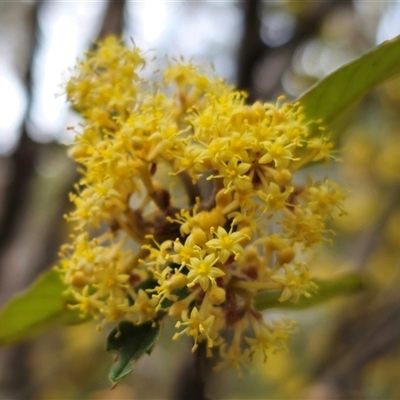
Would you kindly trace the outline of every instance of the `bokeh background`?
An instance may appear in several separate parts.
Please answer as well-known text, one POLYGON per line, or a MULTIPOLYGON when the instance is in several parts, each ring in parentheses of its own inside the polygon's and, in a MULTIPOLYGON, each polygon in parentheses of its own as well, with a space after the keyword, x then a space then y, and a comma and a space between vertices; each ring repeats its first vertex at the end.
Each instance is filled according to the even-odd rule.
MULTIPOLYGON (((382 42, 400 34, 400 3, 381 1, 200 1, 56 1, 0 2, 0 307, 14 294, 28 286, 41 272, 56 264, 58 247, 69 237, 62 215, 69 211, 68 193, 77 177, 76 165, 67 158, 65 145, 73 140, 69 126, 77 126, 81 120, 68 109, 62 86, 78 58, 97 38, 113 33, 120 34, 144 50, 155 51, 162 63, 164 55, 212 63, 219 74, 248 93, 250 99, 273 100, 284 92, 289 99, 295 98, 319 79, 382 42)), ((400 82, 397 78, 385 84, 366 96, 358 108, 350 125, 341 135, 341 164, 306 171, 321 178, 330 175, 348 188, 347 215, 331 224, 336 233, 334 245, 321 246, 317 251, 314 273, 317 277, 334 277, 345 271, 361 273, 365 280, 364 290, 303 311, 268 311, 271 318, 284 315, 299 321, 300 331, 290 342, 290 352, 271 355, 266 363, 257 359, 239 380, 233 370, 207 374, 207 390, 211 399, 400 399, 400 82)), ((113 357, 104 350, 105 331, 99 332, 90 324, 54 330, 38 338, 0 352, 0 399, 186 399, 185 391, 190 383, 186 373, 192 362, 189 342, 171 342, 173 327, 165 325, 160 343, 151 356, 138 361, 134 374, 112 391, 106 376, 113 357)))

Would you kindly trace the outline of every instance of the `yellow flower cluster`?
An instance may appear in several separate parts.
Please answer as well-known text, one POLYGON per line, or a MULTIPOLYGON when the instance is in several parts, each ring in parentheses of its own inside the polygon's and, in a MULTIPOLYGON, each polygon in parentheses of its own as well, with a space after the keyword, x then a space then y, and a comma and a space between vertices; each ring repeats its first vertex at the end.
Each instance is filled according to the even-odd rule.
POLYGON ((299 104, 261 103, 246 105, 246 94, 234 90, 212 72, 182 61, 170 61, 166 69, 150 74, 144 54, 137 48, 125 47, 113 36, 97 45, 76 68, 66 87, 68 99, 85 120, 69 154, 82 165, 82 177, 71 199, 76 208, 66 217, 75 227, 72 243, 62 246, 60 272, 76 298, 81 311, 109 321, 128 321, 139 324, 168 317, 177 318, 175 339, 184 334, 194 338, 193 350, 202 342, 206 342, 210 355, 216 348, 223 362, 236 367, 255 353, 283 348, 294 326, 292 322, 267 322, 253 304, 254 297, 264 291, 279 291, 281 301, 296 301, 301 296, 309 296, 315 287, 303 256, 304 250, 321 241, 326 230, 325 221, 340 204, 344 196, 339 187, 331 181, 294 183, 293 174, 308 163, 329 159, 331 145, 323 133, 318 138, 309 134, 311 123, 304 120, 299 104))

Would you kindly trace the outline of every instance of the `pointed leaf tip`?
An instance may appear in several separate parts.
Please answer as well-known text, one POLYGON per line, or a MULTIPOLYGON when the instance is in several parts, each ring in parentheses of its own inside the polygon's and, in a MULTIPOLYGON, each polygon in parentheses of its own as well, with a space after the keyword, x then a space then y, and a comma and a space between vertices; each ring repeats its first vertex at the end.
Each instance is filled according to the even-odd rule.
POLYGON ((148 322, 141 325, 134 325, 133 323, 126 321, 122 321, 108 334, 106 347, 107 351, 118 351, 118 356, 114 364, 110 370, 109 377, 113 384, 115 385, 132 371, 131 361, 135 361, 145 354, 150 354, 154 347, 159 337, 160 331, 160 325, 157 323, 148 322))
MULTIPOLYGON (((383 82, 400 74, 400 36, 388 41, 387 41, 365 54, 332 72, 314 85, 296 100, 300 103, 306 116, 310 119, 316 121, 322 118, 324 126, 331 132, 332 139, 338 139, 342 131, 352 116, 359 101, 370 91, 383 82)), ((317 130, 314 134, 318 134, 317 130)))

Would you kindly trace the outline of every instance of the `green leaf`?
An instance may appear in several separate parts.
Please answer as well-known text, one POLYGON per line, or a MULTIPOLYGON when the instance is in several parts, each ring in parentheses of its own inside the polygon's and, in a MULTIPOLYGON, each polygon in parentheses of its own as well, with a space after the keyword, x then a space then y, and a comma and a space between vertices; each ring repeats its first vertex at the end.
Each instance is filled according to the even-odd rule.
POLYGON ((109 375, 110 380, 115 384, 116 384, 123 378, 132 371, 131 361, 136 360, 145 354, 150 354, 158 339, 160 332, 160 325, 149 322, 139 325, 134 325, 133 323, 126 321, 122 321, 108 335, 106 348, 108 352, 112 350, 119 352, 118 357, 111 369, 109 375))
POLYGON ((310 298, 302 297, 295 303, 290 301, 282 302, 278 300, 282 292, 283 291, 267 291, 259 293, 256 297, 254 303, 255 308, 261 311, 270 308, 279 308, 302 309, 314 306, 326 301, 332 298, 358 290, 363 287, 363 281, 361 276, 352 274, 353 275, 347 275, 331 280, 314 280, 318 287, 317 293, 312 295, 310 298))
MULTIPOLYGON (((176 301, 180 301, 188 297, 191 292, 187 287, 188 286, 181 287, 183 288, 173 290, 171 293, 172 295, 176 296, 176 301)), ((163 310, 174 304, 174 301, 171 300, 167 298, 164 298, 161 303, 161 310, 158 312, 157 317, 160 318, 166 315, 168 312, 163 310)))
POLYGON ((81 318, 78 311, 69 309, 67 305, 73 303, 72 297, 66 297, 63 293, 67 288, 56 271, 51 270, 40 275, 34 283, 25 291, 17 295, 8 302, 0 312, 0 346, 10 345, 27 339, 57 325, 74 324, 85 322, 86 320, 81 318))
POLYGON ((381 83, 390 78, 400 73, 400 35, 395 39, 385 42, 371 51, 351 62, 341 67, 318 82, 297 99, 304 108, 304 112, 309 119, 315 120, 322 119, 322 123, 330 133, 333 140, 337 139, 353 113, 357 104, 368 92, 381 83))
MULTIPOLYGON (((139 290, 143 290, 148 293, 152 293, 155 288, 159 285, 158 281, 153 278, 148 278, 143 281, 135 287, 135 291, 137 294, 139 290)), ((176 301, 182 300, 188 296, 191 293, 187 287, 187 286, 181 287, 183 288, 172 290, 171 294, 177 297, 176 301)), ((161 310, 157 314, 158 319, 166 315, 164 309, 169 307, 175 302, 165 297, 161 302, 161 310)), ((135 303, 131 296, 128 296, 129 303, 132 305, 135 303)))

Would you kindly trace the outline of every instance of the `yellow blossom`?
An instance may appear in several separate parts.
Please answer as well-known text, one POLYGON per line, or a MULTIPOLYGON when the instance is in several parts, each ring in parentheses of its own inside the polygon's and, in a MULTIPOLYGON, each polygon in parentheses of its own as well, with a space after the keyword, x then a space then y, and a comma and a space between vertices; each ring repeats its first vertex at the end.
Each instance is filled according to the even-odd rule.
POLYGON ((121 307, 128 316, 130 320, 138 324, 144 323, 155 318, 157 314, 157 306, 159 302, 159 298, 149 296, 144 290, 140 289, 135 296, 133 305, 128 307, 121 307))
POLYGON ((202 342, 206 342, 211 357, 211 349, 218 348, 222 364, 227 364, 239 370, 255 352, 284 348, 293 327, 291 323, 267 323, 254 307, 254 299, 258 293, 271 290, 279 291, 279 301, 296 301, 302 296, 309 297, 315 288, 309 270, 311 263, 300 263, 302 251, 327 238, 326 220, 338 209, 342 214, 343 190, 331 180, 317 182, 297 176, 297 171, 311 162, 332 159, 332 145, 324 131, 317 137, 309 132, 309 124, 316 121, 306 121, 300 104, 284 103, 282 97, 275 103, 246 104, 246 94, 236 90, 207 68, 189 62, 170 60, 168 66, 150 76, 141 70, 150 60, 139 48, 126 46, 117 38, 111 37, 100 42, 79 62, 65 86, 67 96, 73 107, 84 119, 69 153, 80 165, 81 178, 70 197, 74 208, 66 217, 75 232, 70 243, 61 248, 58 270, 76 301, 74 308, 111 322, 129 321, 139 325, 147 322, 160 323, 163 318, 180 318, 175 327, 183 329, 173 339, 185 333, 194 340, 193 351, 202 342), (222 336, 222 331, 232 332, 222 336))
POLYGON ((209 248, 218 250, 218 259, 223 265, 227 260, 232 254, 236 260, 243 253, 243 249, 240 243, 248 236, 240 230, 234 232, 230 231, 229 234, 223 227, 218 227, 217 231, 215 234, 217 238, 209 240, 206 244, 209 248))
POLYGON ((196 283, 199 283, 203 291, 207 291, 211 282, 211 284, 215 284, 215 278, 222 277, 226 273, 219 268, 213 266, 219 259, 213 254, 209 254, 203 258, 201 256, 198 258, 191 258, 189 264, 187 265, 189 269, 188 278, 190 282, 190 286, 192 286, 196 283))
POLYGON ((194 339, 194 345, 191 351, 195 351, 198 345, 199 339, 206 338, 208 347, 213 347, 213 341, 211 337, 210 338, 210 333, 215 317, 214 315, 204 316, 195 306, 188 317, 188 312, 182 312, 182 322, 177 322, 175 326, 179 328, 186 325, 185 329, 179 333, 176 333, 173 338, 176 340, 181 334, 185 333, 189 336, 192 336, 194 339))
POLYGON ((295 265, 289 264, 285 264, 283 267, 285 274, 275 274, 270 278, 274 281, 280 283, 285 287, 278 301, 286 301, 290 299, 295 303, 299 298, 301 294, 307 297, 310 297, 309 289, 314 290, 318 287, 311 280, 311 276, 305 264, 301 263, 296 263, 295 265))

